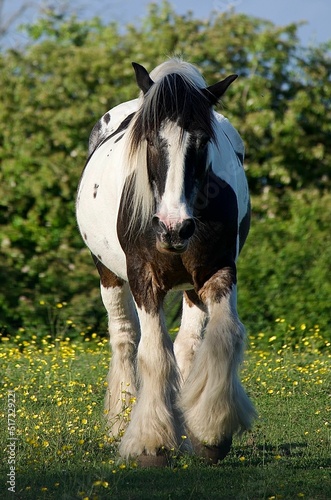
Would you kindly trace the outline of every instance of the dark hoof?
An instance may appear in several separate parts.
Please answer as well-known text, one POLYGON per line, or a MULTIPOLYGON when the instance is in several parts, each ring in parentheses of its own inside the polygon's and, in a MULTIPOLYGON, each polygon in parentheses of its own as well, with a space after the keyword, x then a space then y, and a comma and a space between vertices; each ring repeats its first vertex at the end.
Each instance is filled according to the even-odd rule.
POLYGON ((165 467, 169 465, 169 458, 165 452, 164 452, 157 455, 149 455, 143 454, 137 457, 137 463, 139 467, 147 468, 151 467, 156 468, 160 468, 165 467))
POLYGON ((217 445, 213 445, 203 444, 196 440, 195 438, 191 439, 192 444, 194 448, 195 453, 199 456, 204 459, 206 463, 212 465, 217 463, 225 458, 229 452, 231 448, 232 442, 232 437, 225 438, 217 445))

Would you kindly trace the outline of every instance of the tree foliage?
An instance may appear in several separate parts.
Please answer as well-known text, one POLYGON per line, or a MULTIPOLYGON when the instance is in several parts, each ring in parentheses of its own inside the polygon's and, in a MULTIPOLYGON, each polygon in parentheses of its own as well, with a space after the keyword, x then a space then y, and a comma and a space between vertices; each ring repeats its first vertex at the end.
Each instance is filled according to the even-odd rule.
POLYGON ((210 85, 229 73, 238 73, 240 78, 227 94, 220 109, 239 130, 246 143, 246 169, 253 197, 254 223, 242 266, 241 294, 247 301, 241 305, 243 319, 252 328, 261 328, 276 317, 288 314, 298 319, 301 315, 316 323, 331 324, 326 308, 331 289, 329 281, 331 259, 326 257, 326 245, 330 236, 325 220, 331 212, 330 195, 323 195, 330 187, 331 143, 331 43, 302 49, 297 36, 298 24, 279 27, 270 22, 233 13, 222 14, 203 21, 188 14, 179 17, 165 1, 160 7, 152 3, 141 26, 127 26, 124 32, 114 23, 106 26, 98 19, 84 21, 51 13, 25 28, 31 42, 23 49, 0 52, 1 81, 0 180, 0 283, 0 328, 6 333, 25 326, 39 330, 49 319, 38 302, 67 303, 67 317, 99 329, 105 315, 99 297, 97 277, 77 230, 74 213, 75 194, 86 155, 89 132, 98 118, 111 107, 138 95, 130 61, 136 61, 151 69, 171 54, 180 54, 200 68, 210 85))

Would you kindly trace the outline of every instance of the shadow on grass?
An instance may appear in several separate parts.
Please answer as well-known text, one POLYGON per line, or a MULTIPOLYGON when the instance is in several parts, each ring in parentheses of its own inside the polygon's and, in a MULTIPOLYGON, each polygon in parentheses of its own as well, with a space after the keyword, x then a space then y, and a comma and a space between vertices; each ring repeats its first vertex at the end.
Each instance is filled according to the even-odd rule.
POLYGON ((320 460, 305 457, 305 443, 285 443, 277 447, 278 455, 275 455, 275 446, 258 446, 254 449, 237 448, 222 462, 215 466, 208 467, 195 458, 187 457, 186 463, 180 460, 171 468, 155 469, 141 469, 106 463, 102 459, 109 458, 105 449, 99 454, 100 462, 95 459, 91 462, 77 463, 74 458, 60 467, 50 469, 40 464, 34 469, 21 470, 17 473, 15 494, 7 491, 1 492, 0 497, 5 499, 40 500, 67 500, 75 499, 104 500, 108 499, 125 500, 147 500, 151 499, 178 500, 203 499, 228 500, 267 499, 271 498, 329 500, 331 488, 331 458, 326 457, 320 460))

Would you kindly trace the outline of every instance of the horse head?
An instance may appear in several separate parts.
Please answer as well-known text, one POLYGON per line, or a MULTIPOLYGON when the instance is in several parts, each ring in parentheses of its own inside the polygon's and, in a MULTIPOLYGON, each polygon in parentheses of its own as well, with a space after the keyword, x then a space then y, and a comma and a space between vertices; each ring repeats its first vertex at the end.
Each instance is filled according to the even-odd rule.
POLYGON ((236 79, 238 75, 231 75, 216 84, 206 87, 203 79, 195 67, 186 63, 177 72, 172 72, 171 62, 166 62, 149 74, 143 66, 133 63, 138 85, 142 92, 142 102, 133 125, 132 134, 133 141, 146 141, 146 154, 148 181, 154 200, 151 218, 152 226, 156 236, 156 248, 162 252, 180 253, 185 252, 196 228, 195 218, 196 214, 195 203, 210 167, 209 152, 209 145, 216 140, 214 130, 212 106, 216 104, 231 83, 236 79), (154 82, 153 73, 156 77, 154 82))

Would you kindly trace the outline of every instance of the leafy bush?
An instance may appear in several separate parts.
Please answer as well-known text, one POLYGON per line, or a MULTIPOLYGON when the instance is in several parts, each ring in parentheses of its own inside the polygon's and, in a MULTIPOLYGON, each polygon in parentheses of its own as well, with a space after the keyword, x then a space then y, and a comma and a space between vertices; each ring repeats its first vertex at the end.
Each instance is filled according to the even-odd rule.
POLYGON ((250 333, 273 331, 275 319, 284 318, 290 323, 298 325, 305 324, 311 328, 318 325, 325 336, 329 336, 331 323, 330 308, 331 286, 331 236, 330 229, 331 195, 326 193, 323 197, 315 190, 286 194, 288 208, 288 212, 280 218, 266 218, 253 220, 251 232, 239 262, 239 312, 250 333))
MULTIPOLYGON (((249 182, 254 198, 254 222, 252 232, 241 261, 240 310, 251 330, 264 328, 276 317, 290 313, 289 320, 326 323, 327 300, 330 295, 327 272, 330 260, 325 243, 328 238, 327 229, 320 222, 330 209, 330 198, 318 195, 330 187, 331 141, 331 61, 325 45, 304 49, 298 43, 296 23, 278 28, 268 21, 227 13, 203 22, 189 15, 178 16, 165 1, 161 6, 151 5, 142 26, 128 26, 124 33, 115 23, 105 27, 98 19, 83 22, 50 13, 26 29, 31 42, 23 49, 0 52, 0 70, 1 120, 4 125, 0 131, 0 282, 0 331, 11 334, 20 328, 42 333, 53 328, 40 300, 54 308, 59 302, 68 304, 61 312, 61 321, 74 321, 77 331, 87 325, 100 331, 107 329, 105 314, 99 295, 97 274, 76 227, 74 209, 76 189, 85 160, 89 132, 96 121, 107 109, 138 95, 130 61, 136 61, 151 69, 170 54, 179 52, 201 68, 209 85, 230 73, 237 72, 241 77, 224 98, 225 113, 242 134, 247 146, 246 166, 249 182)), ((170 313, 169 324, 173 324, 179 307, 176 302, 170 313)))

